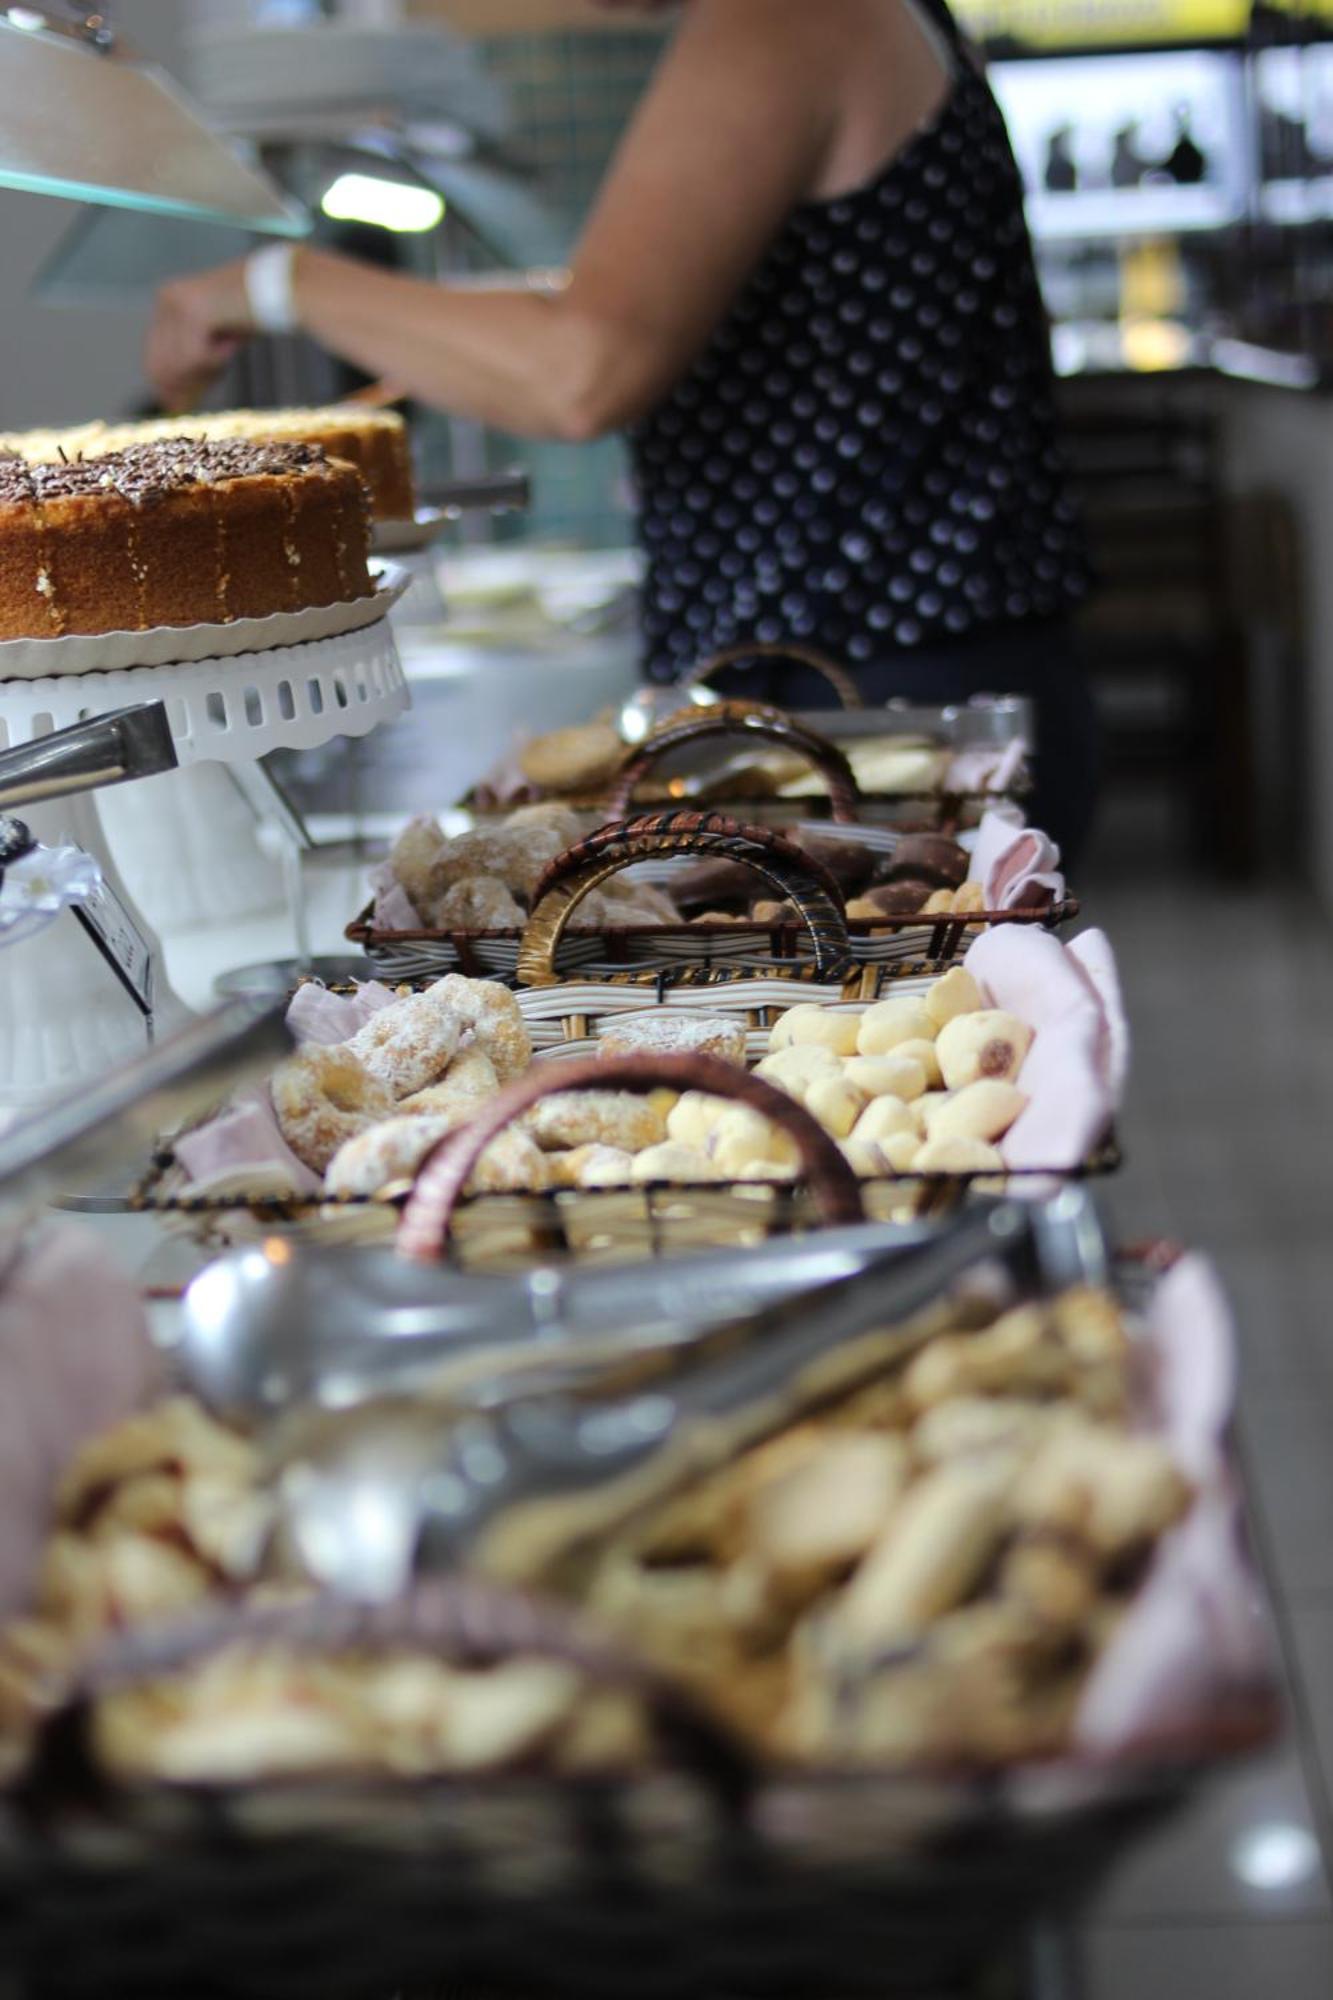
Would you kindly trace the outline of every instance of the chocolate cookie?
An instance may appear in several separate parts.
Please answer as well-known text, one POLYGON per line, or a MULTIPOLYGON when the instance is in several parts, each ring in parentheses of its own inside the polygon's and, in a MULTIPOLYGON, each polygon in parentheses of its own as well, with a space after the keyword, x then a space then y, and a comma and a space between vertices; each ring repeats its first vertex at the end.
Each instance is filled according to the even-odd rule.
POLYGON ((904 834, 890 857, 882 863, 877 872, 877 880, 891 882, 907 878, 922 880, 934 887, 956 888, 967 878, 969 857, 959 843, 946 835, 931 833, 904 834))
POLYGON ((921 910, 932 893, 932 885, 923 880, 909 877, 870 888, 855 900, 856 908, 849 905, 848 914, 863 920, 874 914, 890 916, 915 914, 921 910))
POLYGON ((834 877, 845 895, 853 895, 871 880, 878 857, 874 850, 863 844, 827 834, 789 828, 786 832, 804 851, 822 863, 834 877))
POLYGON ((746 908, 755 895, 762 892, 762 884, 753 869, 731 861, 710 859, 697 862, 671 875, 668 886, 673 900, 681 910, 704 909, 712 911, 731 903, 746 908))

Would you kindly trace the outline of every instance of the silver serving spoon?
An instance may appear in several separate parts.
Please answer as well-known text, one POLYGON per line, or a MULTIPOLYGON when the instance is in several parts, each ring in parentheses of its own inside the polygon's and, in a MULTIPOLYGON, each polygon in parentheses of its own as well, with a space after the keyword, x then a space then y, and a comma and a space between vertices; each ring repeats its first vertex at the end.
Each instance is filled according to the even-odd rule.
POLYGON ((563 1560, 827 1400, 848 1393, 912 1352, 958 1312, 958 1288, 969 1280, 1003 1296, 1016 1282, 1043 1291, 1105 1277, 1106 1249, 1091 1202, 1081 1191, 1067 1190, 1046 1205, 1007 1203, 967 1211, 931 1245, 907 1256, 883 1251, 856 1270, 697 1337, 685 1351, 658 1350, 655 1373, 628 1395, 556 1393, 454 1414, 399 1400, 299 1421, 278 1443, 281 1462, 276 1481, 281 1540, 313 1580, 357 1598, 387 1599, 406 1587, 415 1569, 470 1568, 513 1583, 546 1578, 563 1560))
POLYGON ((457 1393, 461 1360, 486 1350, 496 1373, 499 1349, 530 1362, 599 1342, 681 1340, 693 1330, 753 1312, 772 1300, 856 1273, 870 1257, 908 1252, 938 1238, 938 1224, 864 1225, 769 1241, 753 1251, 716 1251, 609 1269, 543 1266, 521 1276, 470 1275, 408 1261, 383 1248, 302 1248, 278 1236, 222 1257, 203 1269, 186 1290, 175 1357, 183 1383, 216 1411, 244 1420, 274 1414, 305 1401, 336 1409, 397 1392, 457 1393))

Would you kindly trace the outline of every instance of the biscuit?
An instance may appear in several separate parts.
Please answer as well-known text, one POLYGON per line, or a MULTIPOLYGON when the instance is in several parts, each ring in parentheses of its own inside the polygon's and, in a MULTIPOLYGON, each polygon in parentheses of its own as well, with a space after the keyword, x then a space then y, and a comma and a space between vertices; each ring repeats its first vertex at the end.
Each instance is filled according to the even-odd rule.
POLYGON ((746 1058, 746 1031, 743 1023, 722 1017, 701 1016, 679 1009, 662 1009, 655 1012, 624 1017, 603 1028, 599 1037, 598 1054, 608 1057, 642 1053, 696 1053, 709 1055, 742 1066, 746 1058))
POLYGON ((984 1009, 955 1016, 940 1029, 936 1046, 942 1077, 949 1089, 958 1089, 982 1077, 1010 1081, 1018 1077, 1034 1036, 1030 1027, 1005 1010, 984 1009))
POLYGON ((659 1109, 645 1098, 624 1091, 565 1091, 537 1101, 526 1114, 526 1126, 536 1143, 547 1151, 566 1150, 592 1144, 613 1146, 632 1153, 660 1144, 666 1137, 666 1124, 659 1109))
POLYGON ((534 739, 519 752, 518 761, 524 776, 544 790, 563 793, 591 790, 609 781, 624 759, 626 747, 615 728, 608 722, 595 722, 557 729, 534 739))

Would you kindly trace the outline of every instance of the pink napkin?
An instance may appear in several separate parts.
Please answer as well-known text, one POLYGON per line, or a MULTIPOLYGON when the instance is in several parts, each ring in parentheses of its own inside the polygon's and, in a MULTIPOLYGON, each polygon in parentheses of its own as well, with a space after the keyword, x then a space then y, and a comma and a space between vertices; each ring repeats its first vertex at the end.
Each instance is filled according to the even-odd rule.
MULTIPOLYGON (((1083 961, 1049 932, 1012 925, 997 925, 982 933, 967 951, 964 963, 982 987, 990 1005, 1008 1011, 1034 1029, 1034 1040, 1017 1081, 1030 1100, 998 1148, 1007 1165, 1014 1168, 1072 1168, 1082 1162, 1108 1129, 1118 1103, 1123 1073, 1124 1044, 1115 1055, 1115 1038, 1103 1000, 1083 961)), ((1092 957, 1104 974, 1114 967, 1104 940, 1105 958, 1093 947, 1092 957)))
POLYGON ((172 1150, 195 1192, 203 1191, 225 1180, 236 1187, 266 1191, 285 1190, 299 1196, 318 1194, 322 1182, 288 1147, 275 1116, 267 1088, 244 1093, 214 1119, 177 1139, 172 1150))
POLYGON ((982 885, 987 909, 1002 910, 1047 906, 1064 898, 1066 880, 1059 869, 1060 853, 1058 846, 1036 828, 1017 826, 992 810, 981 817, 968 876, 982 885))
POLYGON ((1022 772, 1029 747, 1022 740, 1016 740, 1003 748, 985 747, 958 752, 951 761, 946 775, 945 789, 957 793, 1001 792, 1012 788, 1022 772))
POLYGON ((409 930, 422 928, 422 918, 402 885, 394 874, 390 863, 384 862, 371 871, 370 884, 374 898, 371 922, 375 929, 386 931, 409 930))
POLYGON ((332 993, 315 981, 306 981, 295 993, 287 1011, 286 1026, 297 1044, 312 1043, 329 1046, 348 1040, 380 1010, 394 1002, 397 997, 392 989, 377 980, 358 984, 354 995, 346 996, 332 993))
POLYGON ((1182 1259, 1159 1284, 1149 1311, 1152 1427, 1162 1433, 1197 1488, 1196 1501, 1183 1522, 1163 1540, 1132 1607, 1088 1679, 1079 1708, 1075 1736, 1082 1747, 1104 1754, 1125 1749, 1141 1738, 1190 1726, 1205 1717, 1220 1696, 1266 1681, 1275 1674, 1271 1643, 1258 1585, 1244 1553, 1239 1502, 1225 1456, 1224 1438, 1235 1398, 1234 1333, 1225 1296, 1208 1260, 1193 1254, 1182 1259))
POLYGON ((1103 930, 1093 929, 1082 933, 1068 944, 1067 952, 1090 982, 1101 1005, 1106 1029, 1104 1056, 1105 1071, 1117 1105, 1123 1096, 1128 1076, 1130 1049, 1130 1035, 1117 968, 1110 943, 1103 930))
POLYGON ((9 1618, 26 1608, 38 1556, 48 1530, 56 1487, 71 1457, 83 1441, 132 1413, 159 1385, 159 1366, 137 1290, 95 1235, 62 1221, 36 1224, 21 1244, 0 1255, 0 1516, 6 1530, 0 1540, 0 1617, 9 1618))
MULTIPOLYGON (((323 1183, 288 1147, 277 1121, 267 1088, 244 1093, 216 1117, 176 1140, 173 1150, 194 1191, 222 1191, 287 1192, 300 1196, 317 1195, 323 1183)), ((351 997, 334 994, 313 980, 299 987, 289 1006, 285 1021, 295 1043, 330 1046, 347 1040, 376 1013, 396 999, 393 990, 378 981, 364 982, 351 997)))

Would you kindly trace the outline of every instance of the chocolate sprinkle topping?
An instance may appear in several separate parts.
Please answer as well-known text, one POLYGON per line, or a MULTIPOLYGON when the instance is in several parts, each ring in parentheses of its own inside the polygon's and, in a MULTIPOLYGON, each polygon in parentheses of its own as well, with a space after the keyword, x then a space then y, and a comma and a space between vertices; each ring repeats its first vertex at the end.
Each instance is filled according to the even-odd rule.
POLYGON ((233 440, 203 441, 183 437, 134 446, 93 459, 41 464, 0 458, 0 504, 39 504, 46 501, 113 490, 137 507, 174 490, 256 476, 278 476, 325 468, 329 463, 321 447, 306 443, 233 440))

